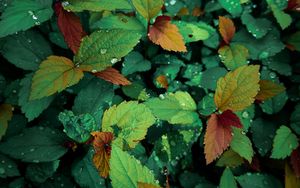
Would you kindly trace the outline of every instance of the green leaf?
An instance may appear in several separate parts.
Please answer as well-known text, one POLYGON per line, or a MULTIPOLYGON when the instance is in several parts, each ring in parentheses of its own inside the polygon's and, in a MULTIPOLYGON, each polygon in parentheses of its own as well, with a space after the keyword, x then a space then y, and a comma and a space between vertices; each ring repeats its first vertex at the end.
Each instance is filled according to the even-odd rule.
POLYGON ((240 15, 242 12, 242 7, 240 1, 241 0, 218 0, 219 4, 227 11, 233 16, 235 17, 240 15))
POLYGON ((260 106, 262 109, 264 113, 271 114, 275 114, 281 111, 285 105, 288 99, 288 97, 286 93, 286 91, 283 92, 270 99, 265 100, 264 102, 260 104, 260 106))
POLYGON ((218 160, 216 164, 216 166, 223 167, 234 167, 232 168, 239 166, 244 163, 244 159, 238 154, 231 149, 230 149, 226 151, 225 151, 218 160))
POLYGON ((2 54, 9 62, 13 64, 17 67, 26 70, 37 70, 39 66, 40 62, 41 62, 53 53, 48 42, 43 38, 41 34, 32 30, 29 30, 25 32, 20 32, 17 34, 9 36, 3 39, 4 43, 0 50, 2 54))
POLYGON ((141 72, 147 71, 151 69, 151 65, 150 61, 146 60, 139 52, 133 51, 134 52, 130 52, 126 57, 125 55, 125 59, 122 65, 122 74, 126 76, 132 74, 132 73, 141 72))
POLYGON ((0 105, 0 141, 1 139, 5 134, 8 126, 8 121, 10 121, 13 115, 12 110, 13 110, 11 105, 7 104, 4 104, 0 105))
POLYGON ((241 66, 246 65, 247 65, 248 62, 247 61, 248 55, 249 57, 248 49, 242 45, 238 44, 232 44, 229 46, 224 46, 222 47, 218 50, 219 56, 220 57, 222 61, 229 70, 233 70, 241 66))
POLYGON ((102 1, 96 0, 83 0, 85 1, 79 0, 69 0, 62 3, 64 9, 74 12, 81 12, 85 10, 98 12, 101 11, 105 10, 110 11, 118 9, 122 9, 131 10, 132 8, 128 1, 126 0, 113 0, 115 1, 107 0, 100 0, 102 1))
POLYGON ((160 11, 163 5, 164 1, 162 0, 143 0, 132 0, 132 2, 135 8, 139 14, 143 16, 146 20, 149 20, 155 17, 160 11))
POLYGON ((89 139, 91 135, 90 133, 92 132, 100 129, 100 127, 95 121, 93 117, 89 114, 84 114, 77 116, 76 117, 72 111, 64 111, 66 112, 61 112, 58 117, 58 118, 62 123, 64 127, 64 131, 67 135, 69 137, 77 142, 81 143, 85 142, 89 139))
POLYGON ((197 108, 196 104, 192 97, 187 92, 179 91, 175 92, 177 93, 169 93, 164 96, 165 95, 160 95, 160 97, 158 98, 152 98, 148 100, 144 103, 148 106, 156 117, 162 120, 168 121, 171 124, 193 124, 198 116, 196 112, 195 112, 197 108))
POLYGON ((299 135, 300 135, 300 104, 297 104, 295 108, 295 109, 291 115, 290 120, 291 124, 290 124, 292 129, 299 135))
POLYGON ((98 72, 103 70, 119 61, 119 59, 127 55, 131 51, 133 50, 133 47, 137 45, 141 36, 140 34, 133 32, 129 32, 125 30, 116 29, 114 30, 102 30, 94 32, 89 36, 84 37, 82 41, 78 52, 74 58, 76 64, 78 63, 80 68, 86 71, 98 72))
POLYGON ((272 22, 264 18, 260 18, 256 19, 250 14, 246 12, 244 12, 241 17, 242 22, 246 27, 249 33, 251 33, 254 38, 259 39, 263 37, 268 33, 272 26, 272 22))
POLYGON ((297 148, 299 144, 298 141, 297 136, 291 132, 291 131, 288 127, 284 126, 281 126, 276 132, 276 136, 275 136, 273 144, 273 148, 271 158, 279 159, 283 159, 290 155, 293 150, 297 148))
POLYGON ((300 51, 300 31, 298 31, 294 33, 288 37, 287 42, 289 45, 293 45, 292 46, 295 50, 300 51))
POLYGON ((65 138, 62 133, 49 128, 41 127, 35 127, 31 128, 26 128, 23 133, 16 136, 10 137, 7 141, 0 143, 0 150, 1 152, 10 156, 15 159, 19 159, 25 162, 31 162, 35 163, 42 162, 48 162, 56 160, 62 156, 67 152, 67 148, 63 147, 64 141, 65 143, 65 138))
POLYGON ((33 75, 34 74, 28 74, 21 80, 20 85, 21 86, 19 94, 19 98, 18 103, 21 107, 22 112, 24 113, 28 120, 29 121, 31 121, 36 118, 46 109, 47 109, 51 102, 53 101, 54 97, 54 96, 45 97, 41 99, 33 100, 29 100, 30 92, 31 82, 33 75))
POLYGON ((138 182, 142 182, 151 184, 156 185, 158 185, 158 181, 157 180, 156 181, 154 176, 149 169, 141 164, 140 161, 136 160, 135 158, 131 156, 127 153, 121 150, 118 146, 114 145, 113 144, 110 162, 110 177, 112 181, 112 186, 114 187, 131 188, 138 188, 137 185, 138 182))
POLYGON ((34 1, 36 0, 13 0, 10 6, 9 5, 2 14, 1 16, 0 27, 1 28, 0 33, 0 37, 3 37, 17 32, 26 30, 36 25, 40 25, 41 23, 46 21, 51 18, 52 14, 53 14, 52 5, 52 0, 34 1))
POLYGON ((55 173, 59 166, 60 161, 58 160, 56 160, 56 161, 44 163, 34 164, 29 164, 26 169, 26 178, 33 182, 42 183, 46 181, 49 178, 55 173))
POLYGON ((286 76, 291 76, 292 74, 292 68, 290 64, 289 63, 291 60, 289 53, 287 51, 283 51, 270 58, 263 59, 263 64, 267 66, 268 66, 268 68, 279 73, 280 74, 286 76))
POLYGON ((199 86, 200 82, 202 78, 202 73, 201 75, 203 67, 202 65, 198 63, 193 63, 195 64, 189 64, 187 65, 185 70, 182 76, 183 77, 188 79, 190 80, 186 82, 187 85, 194 86, 199 86))
POLYGON ((204 97, 203 98, 198 105, 198 110, 200 114, 207 116, 211 114, 217 110, 216 106, 214 102, 214 95, 211 93, 209 94, 204 97))
POLYGON ((252 126, 252 122, 255 115, 255 106, 253 103, 252 105, 245 109, 241 111, 235 112, 238 117, 239 117, 241 122, 243 126, 243 131, 247 132, 250 127, 252 126))
POLYGON ((287 28, 292 22, 292 17, 288 14, 286 13, 282 10, 276 5, 272 3, 269 3, 272 0, 267 0, 269 4, 269 5, 271 8, 273 12, 274 16, 279 24, 283 30, 287 28))
POLYGON ((116 134, 113 130, 113 126, 116 125, 120 130, 118 134, 117 138, 115 142, 119 143, 122 146, 127 143, 130 148, 134 148, 137 145, 139 141, 145 138, 148 128, 155 122, 155 118, 145 104, 140 104, 136 101, 131 101, 127 102, 125 101, 117 106, 115 105, 105 111, 102 121, 102 131, 114 132, 116 134))
POLYGON ((206 28, 202 27, 203 25, 203 23, 197 24, 199 23, 194 22, 176 21, 177 22, 173 22, 178 28, 186 43, 199 41, 200 40, 205 40, 209 38, 210 37, 210 33, 209 32, 206 28))
POLYGON ((229 169, 231 168, 225 168, 225 170, 224 170, 220 180, 220 184, 219 187, 222 188, 237 188, 237 182, 236 184, 235 178, 231 170, 229 169))
POLYGON ((46 60, 42 62, 38 70, 36 71, 32 81, 32 87, 29 100, 36 100, 44 97, 49 96, 57 92, 61 92, 68 87, 73 85, 79 82, 79 81, 83 76, 82 70, 75 66, 71 60, 67 58, 58 56, 49 56, 46 60))
POLYGON ((200 84, 203 88, 209 89, 214 91, 215 89, 216 91, 217 84, 217 80, 221 77, 225 76, 227 72, 227 70, 225 68, 221 67, 212 67, 214 68, 210 68, 202 72, 202 78, 200 84))
POLYGON ((77 159, 72 165, 72 170, 71 168, 72 174, 77 184, 78 183, 81 187, 96 188, 105 188, 105 180, 101 177, 100 177, 98 172, 94 165, 92 160, 93 154, 93 150, 89 150, 87 154, 81 160, 77 159))
POLYGON ((7 139, 8 138, 14 136, 21 133, 26 126, 27 122, 27 120, 23 115, 15 114, 9 122, 7 130, 5 135, 4 137, 6 141, 7 139))
POLYGON ((267 174, 253 173, 246 173, 246 174, 236 177, 236 178, 238 182, 241 186, 243 188, 281 188, 283 187, 280 181, 275 178, 272 176, 267 174))
POLYGON ((18 95, 20 88, 20 80, 18 79, 19 80, 15 80, 9 83, 5 89, 3 95, 5 98, 5 103, 18 106, 18 95))
POLYGON ((262 156, 264 156, 272 149, 273 139, 275 137, 276 131, 276 124, 273 122, 268 121, 264 119, 259 118, 254 120, 251 126, 252 138, 254 145, 257 149, 259 154, 262 156))
POLYGON ((252 146, 252 144, 250 140, 241 129, 234 127, 232 127, 233 135, 232 141, 231 141, 230 145, 231 149, 237 153, 242 157, 246 159, 251 163, 254 152, 252 146))
POLYGON ((0 162, 1 160, 0 167, 0 176, 1 178, 5 178, 17 176, 20 176, 20 172, 19 172, 17 164, 11 159, 4 155, 0 154, 0 162))

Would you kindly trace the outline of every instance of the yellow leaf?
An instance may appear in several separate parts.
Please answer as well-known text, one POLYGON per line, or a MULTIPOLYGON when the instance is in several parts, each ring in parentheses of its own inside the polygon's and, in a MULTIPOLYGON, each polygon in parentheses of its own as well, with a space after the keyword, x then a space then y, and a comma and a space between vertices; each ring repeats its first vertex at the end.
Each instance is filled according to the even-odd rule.
POLYGON ((146 183, 138 182, 138 188, 161 188, 158 186, 146 183))
POLYGON ((223 77, 220 78, 217 83, 217 87, 214 98, 215 103, 218 109, 222 111, 229 110, 236 111, 240 111, 251 105, 254 101, 259 89, 259 65, 252 65, 248 66, 246 65, 238 68, 228 73, 223 77))
POLYGON ((0 141, 3 135, 4 136, 6 132, 8 125, 8 121, 10 121, 12 117, 13 113, 12 114, 12 109, 13 107, 11 105, 7 104, 4 104, 0 105, 0 141))
POLYGON ((300 179, 296 177, 295 173, 293 171, 290 167, 288 163, 289 162, 286 162, 285 167, 285 188, 299 188, 300 186, 300 179))
POLYGON ((262 80, 258 83, 260 84, 260 89, 256 97, 254 98, 257 100, 263 101, 273 97, 279 94, 285 90, 285 87, 281 85, 275 83, 269 80, 262 80))
POLYGON ((57 92, 61 92, 68 87, 73 85, 79 82, 79 81, 83 76, 83 71, 75 66, 71 60, 67 58, 58 56, 50 56, 42 62, 35 74, 33 78, 30 99, 31 100, 39 99, 43 97, 49 96, 57 92))
POLYGON ((163 0, 132 0, 132 2, 137 11, 146 19, 149 21, 151 19, 157 15, 161 9, 163 5, 163 0))
POLYGON ((148 36, 151 41, 156 44, 159 45, 166 50, 171 51, 185 52, 187 51, 182 35, 180 34, 178 29, 176 25, 170 23, 170 17, 166 16, 159 16, 158 18, 157 16, 155 23, 151 26, 150 27, 148 36))

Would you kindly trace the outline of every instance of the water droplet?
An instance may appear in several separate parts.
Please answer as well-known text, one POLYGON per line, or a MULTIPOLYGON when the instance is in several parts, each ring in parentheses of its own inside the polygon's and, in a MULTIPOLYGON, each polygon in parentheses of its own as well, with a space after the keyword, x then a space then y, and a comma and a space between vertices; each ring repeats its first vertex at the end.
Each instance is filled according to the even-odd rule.
POLYGON ((21 152, 22 157, 24 155, 26 154, 23 152, 21 152))
POLYGON ((159 98, 163 100, 164 98, 165 100, 165 97, 162 93, 161 95, 160 93, 159 98))
POLYGON ((0 162, 4 164, 6 162, 3 160, 0 162))
POLYGON ((65 187, 64 186, 63 182, 62 184, 60 184, 61 187, 65 187))
POLYGON ((68 1, 64 1, 63 3, 62 1, 62 6, 64 7, 69 5, 70 3, 68 1))
POLYGON ((111 63, 114 64, 118 62, 118 59, 117 58, 113 58, 112 60, 111 58, 111 63))
POLYGON ((12 166, 13 165, 8 165, 8 169, 9 167, 11 170, 12 166))
POLYGON ((33 160, 34 163, 39 163, 41 161, 37 160, 33 160))
POLYGON ((176 146, 176 143, 173 141, 170 142, 171 146, 176 146))
POLYGON ((35 149, 33 148, 31 148, 30 151, 31 152, 35 151, 35 149))
POLYGON ((270 72, 269 75, 271 79, 274 79, 276 77, 276 73, 272 72, 270 72))
POLYGON ((17 91, 15 90, 13 90, 12 93, 17 93, 17 91))
POLYGON ((98 71, 94 69, 90 72, 94 73, 98 72, 98 71))
POLYGON ((4 174, 5 173, 5 169, 4 168, 0 168, 0 174, 4 174))
POLYGON ((107 49, 101 49, 100 52, 101 54, 105 54, 107 51, 107 49))
POLYGON ((242 117, 245 118, 249 118, 249 113, 246 111, 245 110, 242 114, 242 117))
POLYGON ((172 0, 168 3, 170 3, 170 5, 174 5, 176 2, 176 0, 172 0))
POLYGON ((159 160, 160 159, 156 156, 155 155, 154 160, 158 162, 159 160))

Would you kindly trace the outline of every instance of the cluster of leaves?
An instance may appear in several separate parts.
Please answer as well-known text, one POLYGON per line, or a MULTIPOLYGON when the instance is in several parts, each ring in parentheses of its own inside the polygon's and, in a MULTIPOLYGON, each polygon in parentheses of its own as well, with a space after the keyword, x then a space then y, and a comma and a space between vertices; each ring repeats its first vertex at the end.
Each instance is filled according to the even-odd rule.
POLYGON ((0 51, 1 55, 0 86, 0 187, 81 187, 148 188, 171 187, 198 188, 219 187, 224 188, 247 187, 268 188, 280 187, 293 188, 300 187, 300 95, 300 0, 283 1, 273 0, 221 0, 215 1, 173 0, 0 0, 0 51))

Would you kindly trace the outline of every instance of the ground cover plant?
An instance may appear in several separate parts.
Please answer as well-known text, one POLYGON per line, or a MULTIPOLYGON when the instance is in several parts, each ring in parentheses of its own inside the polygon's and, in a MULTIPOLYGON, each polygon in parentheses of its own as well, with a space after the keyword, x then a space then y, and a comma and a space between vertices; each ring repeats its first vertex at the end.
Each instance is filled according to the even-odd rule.
POLYGON ((103 0, 71 0, 63 1, 41 0, 0 0, 0 187, 34 187, 157 188, 161 187, 206 188, 218 187, 223 188, 300 188, 300 54, 300 0, 103 0))

